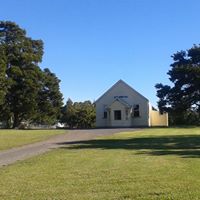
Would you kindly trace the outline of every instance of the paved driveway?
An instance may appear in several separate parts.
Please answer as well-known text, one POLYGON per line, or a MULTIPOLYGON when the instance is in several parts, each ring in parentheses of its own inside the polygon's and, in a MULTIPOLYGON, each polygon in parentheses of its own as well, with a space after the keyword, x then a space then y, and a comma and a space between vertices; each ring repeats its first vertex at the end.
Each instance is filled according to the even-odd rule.
POLYGON ((93 139, 97 137, 110 135, 121 132, 134 131, 139 130, 137 129, 124 128, 122 129, 99 129, 79 130, 70 130, 68 133, 60 135, 54 136, 45 141, 40 142, 27 145, 21 147, 13 148, 9 150, 1 151, 0 154, 0 167, 8 165, 14 163, 19 160, 23 160, 31 157, 37 155, 41 154, 56 148, 59 148, 61 143, 63 143, 89 140, 93 139))

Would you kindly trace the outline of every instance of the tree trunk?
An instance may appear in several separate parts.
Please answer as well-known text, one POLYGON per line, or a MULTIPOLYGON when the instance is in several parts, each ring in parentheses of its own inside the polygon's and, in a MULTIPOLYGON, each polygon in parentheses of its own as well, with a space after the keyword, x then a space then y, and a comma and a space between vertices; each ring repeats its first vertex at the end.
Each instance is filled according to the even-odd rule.
POLYGON ((15 113, 14 116, 13 128, 18 128, 20 124, 19 116, 18 113, 15 113))

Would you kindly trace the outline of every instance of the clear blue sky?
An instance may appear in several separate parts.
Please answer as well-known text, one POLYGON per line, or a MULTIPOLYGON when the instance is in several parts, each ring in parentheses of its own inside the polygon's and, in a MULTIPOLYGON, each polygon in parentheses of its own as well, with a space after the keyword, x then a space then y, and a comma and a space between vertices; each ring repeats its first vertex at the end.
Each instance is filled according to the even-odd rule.
POLYGON ((1 5, 0 20, 10 20, 15 22, 27 31, 27 34, 34 39, 42 39, 44 42, 44 55, 41 67, 49 67, 61 80, 61 90, 64 96, 65 100, 69 97, 74 101, 93 100, 97 99, 100 95, 117 81, 122 79, 150 100, 155 105, 157 100, 154 85, 159 82, 165 83, 169 83, 166 73, 172 60, 170 56, 177 51, 188 49, 194 44, 200 44, 200 29, 199 20, 200 0, 5 0, 1 0, 1 5))

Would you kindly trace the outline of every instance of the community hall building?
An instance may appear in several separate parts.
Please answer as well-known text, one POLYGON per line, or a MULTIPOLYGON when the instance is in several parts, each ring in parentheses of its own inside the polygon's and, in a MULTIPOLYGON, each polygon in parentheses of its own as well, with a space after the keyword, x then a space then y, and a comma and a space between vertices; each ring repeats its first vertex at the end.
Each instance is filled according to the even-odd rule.
POLYGON ((95 101, 96 111, 96 127, 106 127, 110 128, 115 127, 145 127, 164 126, 168 126, 168 113, 161 113, 153 108, 150 103, 149 100, 142 95, 122 80, 120 80, 115 84, 106 92, 98 99, 95 101))

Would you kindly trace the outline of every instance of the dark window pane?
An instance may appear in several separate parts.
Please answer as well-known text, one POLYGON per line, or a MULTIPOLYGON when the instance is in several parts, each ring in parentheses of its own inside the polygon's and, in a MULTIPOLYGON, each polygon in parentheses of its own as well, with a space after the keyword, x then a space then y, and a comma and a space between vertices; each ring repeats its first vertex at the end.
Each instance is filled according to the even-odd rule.
POLYGON ((107 112, 104 112, 104 119, 107 119, 107 112))
POLYGON ((139 117, 140 115, 139 109, 139 105, 135 105, 134 108, 134 117, 139 117))
POLYGON ((115 110, 114 113, 114 120, 121 120, 121 110, 115 110))

